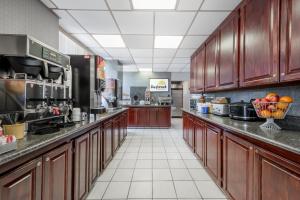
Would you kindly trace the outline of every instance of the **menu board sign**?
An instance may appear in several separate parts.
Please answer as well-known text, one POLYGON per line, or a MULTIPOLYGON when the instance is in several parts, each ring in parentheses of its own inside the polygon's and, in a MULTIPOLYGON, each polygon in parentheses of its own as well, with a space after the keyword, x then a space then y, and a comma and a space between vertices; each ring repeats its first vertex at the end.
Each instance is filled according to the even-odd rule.
POLYGON ((150 79, 150 91, 153 92, 168 92, 169 88, 167 87, 169 87, 169 83, 168 79, 150 79))

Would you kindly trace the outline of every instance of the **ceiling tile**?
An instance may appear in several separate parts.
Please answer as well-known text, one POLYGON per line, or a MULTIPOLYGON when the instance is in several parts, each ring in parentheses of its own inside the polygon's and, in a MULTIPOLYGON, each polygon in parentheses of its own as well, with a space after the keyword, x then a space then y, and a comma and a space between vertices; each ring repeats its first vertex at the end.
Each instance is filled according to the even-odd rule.
POLYGON ((110 8, 112 9, 110 10, 131 10, 130 1, 128 0, 107 0, 108 3, 110 8))
POLYGON ((130 65, 135 64, 134 60, 130 58, 119 58, 118 60, 124 65, 130 65))
POLYGON ((99 47, 88 47, 97 55, 99 55, 106 59, 111 59, 111 57, 103 48, 99 47))
POLYGON ((100 47, 100 45, 95 41, 91 35, 87 34, 73 34, 74 37, 86 46, 89 47, 100 47))
POLYGON ((135 62, 138 64, 138 63, 147 64, 152 64, 152 58, 138 58, 134 57, 135 62))
POLYGON ((155 34, 158 35, 184 35, 190 26, 195 15, 195 12, 159 12, 155 13, 155 34))
POLYGON ((177 68, 168 68, 168 72, 181 72, 182 70, 183 69, 177 68))
POLYGON ((209 0, 205 0, 200 9, 201 10, 225 10, 230 11, 234 9, 241 1, 241 0, 209 0))
POLYGON ((151 49, 130 49, 130 51, 133 57, 140 58, 150 58, 148 57, 152 58, 153 54, 153 50, 151 49))
POLYGON ((181 69, 185 67, 187 65, 185 64, 176 64, 172 63, 169 68, 177 69, 180 68, 181 69))
POLYGON ((154 58, 154 63, 157 64, 169 64, 171 62, 172 58, 154 58))
POLYGON ((125 43, 128 48, 138 49, 142 49, 153 48, 153 36, 145 35, 122 35, 123 39, 125 43))
POLYGON ((190 63, 190 58, 174 58, 172 62, 172 63, 177 64, 186 64, 190 63))
POLYGON ((230 12, 199 12, 194 22, 189 31, 189 34, 194 35, 210 35, 217 27, 226 17, 229 13, 230 12))
POLYGON ((184 37, 183 42, 182 40, 181 48, 197 48, 206 40, 208 36, 188 36, 184 37))
POLYGON ((63 10, 59 10, 55 9, 53 11, 58 15, 60 19, 59 20, 59 24, 66 32, 71 33, 86 33, 86 32, 69 14, 69 13, 63 10))
POLYGON ((41 2, 49 8, 53 9, 57 7, 49 0, 41 0, 41 2))
POLYGON ((151 64, 138 64, 137 67, 140 68, 152 68, 153 65, 151 64))
POLYGON ((192 54, 197 50, 195 49, 178 49, 177 54, 176 52, 176 57, 186 57, 190 58, 192 54))
POLYGON ((73 11, 69 11, 84 28, 89 32, 93 34, 119 34, 119 31, 109 11, 87 11, 71 10, 73 11))
POLYGON ((113 57, 118 57, 116 58, 125 57, 130 57, 130 54, 127 48, 106 48, 105 50, 113 57))
POLYGON ((184 68, 183 68, 182 72, 190 72, 190 67, 186 67, 184 68))
POLYGON ((170 58, 174 57, 175 53, 176 53, 176 49, 154 49, 154 57, 159 58, 163 58, 165 57, 170 58))
POLYGON ((169 66, 169 64, 153 64, 153 68, 156 69, 167 69, 169 66))
POLYGON ((177 10, 198 10, 203 1, 204 0, 179 0, 178 6, 177 10))
POLYGON ((108 9, 106 5, 104 0, 67 0, 52 0, 52 1, 58 8, 63 9, 82 9, 80 10, 87 9, 94 9, 94 10, 98 9, 102 10, 106 10, 108 9))
POLYGON ((134 11, 130 12, 126 11, 114 11, 113 14, 123 34, 152 34, 153 32, 153 13, 151 12, 144 12, 134 11))

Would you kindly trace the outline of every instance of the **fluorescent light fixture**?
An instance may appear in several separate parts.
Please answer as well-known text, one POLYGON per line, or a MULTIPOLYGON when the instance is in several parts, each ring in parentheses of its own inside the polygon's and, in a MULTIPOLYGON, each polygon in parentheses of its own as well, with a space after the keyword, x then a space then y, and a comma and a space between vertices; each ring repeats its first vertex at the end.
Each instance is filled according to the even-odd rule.
POLYGON ((178 47, 181 42, 183 38, 183 36, 155 36, 155 48, 176 48, 174 49, 178 48, 178 47))
POLYGON ((125 47, 125 44, 121 36, 122 35, 93 35, 94 38, 98 41, 101 46, 106 47, 125 47))
POLYGON ((152 68, 139 68, 139 71, 142 72, 152 72, 152 68))
POLYGON ((134 10, 135 9, 169 9, 175 9, 177 1, 178 0, 132 0, 134 10))

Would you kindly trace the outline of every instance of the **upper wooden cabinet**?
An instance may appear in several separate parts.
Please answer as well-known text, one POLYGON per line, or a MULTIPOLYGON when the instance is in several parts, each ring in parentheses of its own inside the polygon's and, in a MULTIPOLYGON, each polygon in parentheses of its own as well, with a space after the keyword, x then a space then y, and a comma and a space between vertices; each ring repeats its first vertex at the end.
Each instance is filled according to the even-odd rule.
POLYGON ((238 87, 238 69, 239 65, 238 60, 238 55, 239 46, 238 48, 239 36, 239 16, 237 11, 234 11, 226 20, 220 27, 219 36, 219 61, 217 75, 217 81, 218 89, 232 89, 238 87))
POLYGON ((190 92, 192 93, 196 91, 196 77, 197 61, 197 57, 195 54, 194 57, 193 55, 191 59, 190 74, 190 92))
POLYGON ((205 61, 205 47, 203 47, 199 52, 196 57, 196 76, 195 87, 197 92, 203 92, 205 88, 204 83, 204 79, 205 61))
POLYGON ((281 50, 280 57, 281 55, 280 72, 280 81, 282 82, 289 81, 300 80, 300 61, 299 57, 300 51, 300 42, 299 44, 300 36, 300 0, 282 0, 281 11, 281 50))
POLYGON ((240 34, 240 87, 254 86, 275 83, 279 81, 279 15, 279 0, 246 0, 241 7, 240 34))
POLYGON ((218 85, 217 84, 217 78, 218 58, 218 37, 215 35, 211 37, 206 44, 205 59, 205 91, 213 91, 217 90, 218 85))

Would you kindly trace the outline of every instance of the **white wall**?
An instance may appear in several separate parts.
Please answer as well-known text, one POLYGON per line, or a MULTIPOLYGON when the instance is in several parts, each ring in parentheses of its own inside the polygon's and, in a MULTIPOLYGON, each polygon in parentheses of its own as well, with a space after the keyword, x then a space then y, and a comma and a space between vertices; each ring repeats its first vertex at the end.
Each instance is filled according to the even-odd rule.
POLYGON ((188 72, 172 72, 171 75, 171 80, 174 81, 188 81, 190 78, 190 73, 188 72))
POLYGON ((38 0, 0 0, 0 34, 26 34, 30 35, 48 45, 58 49, 59 43, 59 26, 58 17, 54 14, 43 4, 38 0))
POLYGON ((84 55, 91 54, 88 51, 74 41, 67 35, 64 33, 60 31, 59 34, 59 51, 62 53, 72 55, 84 55))

